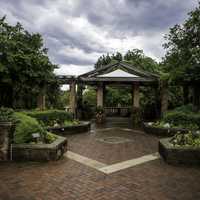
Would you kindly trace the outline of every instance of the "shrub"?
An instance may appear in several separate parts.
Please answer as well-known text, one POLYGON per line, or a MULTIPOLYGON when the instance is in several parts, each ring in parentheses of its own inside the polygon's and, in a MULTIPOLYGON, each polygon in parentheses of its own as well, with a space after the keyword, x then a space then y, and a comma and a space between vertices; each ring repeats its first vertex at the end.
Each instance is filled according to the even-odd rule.
POLYGON ((200 125, 200 114, 189 113, 185 113, 180 111, 173 111, 166 113, 163 118, 163 121, 167 122, 175 126, 181 126, 179 125, 186 127, 190 127, 194 125, 198 126, 199 129, 200 125))
POLYGON ((194 106, 191 104, 187 104, 189 105, 185 105, 175 108, 174 111, 188 113, 192 114, 193 112, 194 114, 194 106))
POLYGON ((0 110, 0 121, 3 122, 15 122, 16 120, 14 116, 14 111, 13 110, 9 108, 5 108, 1 107, 0 110))
POLYGON ((66 120, 71 121, 72 119, 72 115, 69 113, 65 111, 57 110, 48 110, 44 111, 31 111, 25 112, 25 114, 38 120, 40 123, 50 127, 54 125, 55 123, 55 122, 62 125, 66 120))
POLYGON ((41 137, 41 138, 43 141, 46 136, 47 131, 41 126, 37 120, 33 118, 22 113, 15 113, 15 116, 18 120, 18 124, 17 122, 16 127, 14 135, 14 143, 18 143, 16 144, 23 143, 28 143, 32 141, 33 141, 32 133, 39 133, 41 137))

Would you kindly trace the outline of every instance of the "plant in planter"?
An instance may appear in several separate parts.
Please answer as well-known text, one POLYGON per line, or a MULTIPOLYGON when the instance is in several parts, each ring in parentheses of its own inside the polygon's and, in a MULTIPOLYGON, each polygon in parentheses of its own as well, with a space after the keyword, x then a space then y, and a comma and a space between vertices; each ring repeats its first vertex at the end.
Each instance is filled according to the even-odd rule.
POLYGON ((10 145, 12 141, 13 137, 13 135, 15 127, 15 123, 16 121, 14 117, 14 112, 12 109, 6 108, 0 108, 0 160, 7 160, 9 159, 10 151, 10 145))
POLYGON ((99 124, 101 124, 105 122, 105 114, 104 110, 102 106, 98 106, 96 110, 96 122, 99 124))

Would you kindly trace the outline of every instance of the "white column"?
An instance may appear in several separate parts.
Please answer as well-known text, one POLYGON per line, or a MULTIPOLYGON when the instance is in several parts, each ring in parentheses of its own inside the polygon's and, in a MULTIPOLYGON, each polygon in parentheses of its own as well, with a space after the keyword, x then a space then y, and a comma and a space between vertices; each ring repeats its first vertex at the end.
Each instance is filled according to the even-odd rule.
POLYGON ((104 92, 103 85, 101 84, 97 86, 97 106, 99 106, 103 107, 103 94, 104 92))

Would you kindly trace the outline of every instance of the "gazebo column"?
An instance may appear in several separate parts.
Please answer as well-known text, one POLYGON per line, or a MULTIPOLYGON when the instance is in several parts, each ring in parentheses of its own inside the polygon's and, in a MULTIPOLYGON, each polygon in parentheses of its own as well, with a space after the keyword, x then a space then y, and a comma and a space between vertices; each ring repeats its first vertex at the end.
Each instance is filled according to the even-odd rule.
POLYGON ((132 98, 133 100, 133 108, 139 108, 140 107, 139 104, 140 98, 139 87, 139 83, 135 83, 133 86, 132 98))
POLYGON ((72 81, 70 84, 70 110, 73 115, 73 117, 76 117, 76 106, 77 108, 76 101, 76 85, 75 81, 72 81))
POLYGON ((167 83, 163 82, 161 88, 161 116, 163 116, 163 115, 168 109, 168 103, 169 95, 168 90, 167 83))
POLYGON ((45 110, 46 104, 45 90, 44 89, 42 90, 41 91, 38 96, 37 99, 37 108, 40 110, 45 110))
POLYGON ((134 128, 135 127, 140 127, 142 119, 140 108, 140 103, 139 105, 140 100, 139 85, 139 83, 134 83, 133 88, 132 97, 133 101, 133 105, 132 112, 131 116, 134 128))
POLYGON ((104 97, 104 85, 103 84, 99 84, 97 87, 97 108, 98 106, 103 107, 104 97))

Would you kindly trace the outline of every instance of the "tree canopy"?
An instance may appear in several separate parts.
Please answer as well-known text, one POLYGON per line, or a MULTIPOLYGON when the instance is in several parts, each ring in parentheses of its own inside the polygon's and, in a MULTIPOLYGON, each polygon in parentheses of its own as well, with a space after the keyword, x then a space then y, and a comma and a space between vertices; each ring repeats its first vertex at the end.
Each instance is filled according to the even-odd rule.
POLYGON ((42 36, 37 33, 30 33, 24 29, 20 23, 13 26, 8 24, 5 17, 0 19, 0 94, 1 92, 0 100, 0 104, 4 106, 11 107, 27 107, 29 108, 33 106, 35 99, 34 97, 38 95, 39 91, 52 84, 52 82, 55 87, 57 81, 55 76, 53 72, 57 66, 51 63, 49 59, 47 54, 47 50, 44 46, 42 36))
POLYGON ((198 7, 188 14, 188 17, 182 25, 176 25, 170 29, 169 34, 165 36, 166 42, 164 45, 164 47, 167 51, 166 55, 163 61, 163 69, 169 72, 171 81, 174 81, 175 83, 189 85, 193 87, 194 91, 194 104, 200 107, 200 94, 198 86, 200 82, 200 2, 198 7))

